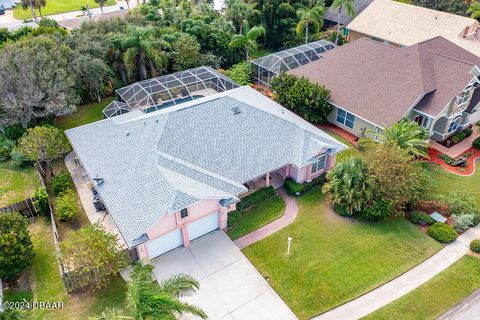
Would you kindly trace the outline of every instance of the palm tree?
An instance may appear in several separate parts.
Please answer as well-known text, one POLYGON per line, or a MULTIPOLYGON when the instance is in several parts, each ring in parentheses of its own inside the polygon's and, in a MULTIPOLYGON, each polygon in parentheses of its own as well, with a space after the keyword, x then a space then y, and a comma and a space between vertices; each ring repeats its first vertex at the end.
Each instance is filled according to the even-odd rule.
POLYGON ((467 14, 470 14, 471 19, 472 18, 480 21, 480 2, 476 1, 471 3, 467 11, 467 14))
POLYGON ((241 34, 234 35, 229 45, 230 47, 235 48, 244 48, 246 55, 246 61, 248 64, 249 56, 249 51, 256 50, 258 47, 257 40, 260 36, 265 35, 265 28, 262 26, 256 26, 247 31, 245 35, 239 35, 241 34))
POLYGON ((297 12, 297 16, 299 17, 299 21, 296 27, 297 34, 301 34, 305 30, 305 44, 308 44, 308 39, 309 27, 310 25, 320 30, 323 26, 323 15, 325 8, 320 6, 316 6, 310 9, 306 8, 300 8, 297 12))
POLYGON ((352 17, 356 14, 354 4, 355 0, 334 0, 332 4, 332 8, 337 9, 338 9, 337 22, 337 33, 335 43, 337 46, 340 32, 340 18, 342 10, 345 6, 347 13, 350 17, 352 17))
POLYGON ((102 15, 104 13, 103 10, 103 8, 107 0, 94 0, 96 4, 97 3, 98 3, 100 7, 102 15))
POLYGON ((147 79, 149 76, 154 77, 166 71, 168 59, 166 51, 170 45, 159 37, 155 28, 150 26, 148 27, 128 26, 125 34, 120 34, 113 37, 113 43, 118 52, 115 55, 118 62, 117 66, 123 81, 124 78, 142 80, 147 79), (126 77, 121 73, 125 71, 127 73, 126 77))
POLYGON ((21 3, 23 10, 27 10, 27 8, 29 8, 31 9, 32 17, 34 20, 34 21, 38 21, 35 10, 35 0, 21 0, 21 3))
POLYGON ((380 132, 378 133, 372 132, 378 139, 379 143, 395 143, 401 148, 416 156, 428 158, 427 149, 429 145, 428 140, 429 134, 428 130, 418 125, 415 121, 407 120, 402 120, 385 129, 384 132, 380 132))
POLYGON ((130 280, 128 284, 128 307, 135 319, 175 319, 179 315, 190 314, 198 317, 202 319, 207 319, 207 315, 199 308, 195 306, 181 301, 180 298, 191 295, 199 289, 199 284, 195 279, 188 275, 182 274, 175 275, 159 283, 154 278, 152 274, 153 267, 150 265, 144 265, 138 262, 133 268, 130 276, 130 280))
POLYGON ((255 10, 255 4, 248 3, 243 0, 226 0, 226 12, 225 14, 228 20, 235 22, 239 25, 239 34, 243 36, 243 31, 244 25, 247 19, 255 10))
POLYGON ((349 215, 353 215, 356 212, 361 212, 372 199, 372 189, 373 183, 368 173, 367 169, 362 160, 358 158, 351 157, 336 165, 327 175, 328 182, 324 185, 323 190, 327 195, 334 206, 346 211, 349 215))
POLYGON ((43 18, 42 7, 45 7, 46 5, 46 0, 33 0, 34 4, 34 7, 39 10, 40 17, 43 18))

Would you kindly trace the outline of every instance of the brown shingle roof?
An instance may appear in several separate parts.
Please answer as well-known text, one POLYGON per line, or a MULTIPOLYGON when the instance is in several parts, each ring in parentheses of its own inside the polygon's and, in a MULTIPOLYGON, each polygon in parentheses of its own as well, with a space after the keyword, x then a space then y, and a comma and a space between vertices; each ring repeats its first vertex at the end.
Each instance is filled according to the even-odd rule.
POLYGON ((312 81, 323 85, 331 91, 331 103, 341 107, 369 121, 381 126, 387 125, 403 118, 410 108, 419 102, 422 111, 435 116, 443 109, 451 98, 460 93, 473 76, 468 73, 475 64, 480 66, 480 59, 474 55, 443 38, 437 37, 407 48, 397 48, 389 46, 364 38, 352 42, 332 50, 324 54, 324 58, 288 72, 299 76, 304 75, 312 81), (428 93, 428 97, 421 99, 428 93))

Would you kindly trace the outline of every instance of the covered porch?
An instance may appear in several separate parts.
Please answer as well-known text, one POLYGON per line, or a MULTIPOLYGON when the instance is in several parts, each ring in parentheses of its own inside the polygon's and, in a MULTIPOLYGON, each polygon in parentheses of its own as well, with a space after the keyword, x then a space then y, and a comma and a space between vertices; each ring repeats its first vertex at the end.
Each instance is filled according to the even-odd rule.
POLYGON ((265 174, 244 184, 244 186, 248 188, 248 192, 245 193, 239 196, 240 199, 251 194, 260 189, 271 186, 275 189, 278 189, 283 186, 284 181, 289 173, 289 165, 288 165, 281 168, 271 172, 265 174))

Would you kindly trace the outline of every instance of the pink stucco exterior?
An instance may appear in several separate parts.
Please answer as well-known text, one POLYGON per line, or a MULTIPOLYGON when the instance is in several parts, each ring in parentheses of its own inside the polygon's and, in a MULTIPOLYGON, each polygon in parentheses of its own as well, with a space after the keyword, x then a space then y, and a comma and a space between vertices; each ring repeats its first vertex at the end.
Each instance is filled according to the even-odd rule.
MULTIPOLYGON (((184 246, 188 246, 190 242, 188 235, 187 225, 192 222, 202 218, 215 212, 219 212, 219 225, 221 229, 227 228, 227 213, 236 210, 236 203, 226 208, 222 207, 219 202, 220 199, 206 199, 196 203, 188 208, 188 217, 184 219, 180 219, 180 212, 171 213, 164 216, 148 229, 146 233, 150 240, 154 240, 175 230, 181 228, 184 246)), ((313 179, 332 168, 335 164, 336 156, 327 156, 325 168, 312 174, 312 164, 302 168, 298 168, 293 165, 287 165, 275 171, 284 178, 289 177, 297 182, 302 183, 313 179)), ((136 248, 140 259, 145 259, 149 256, 146 242, 136 248)), ((265 175, 265 183, 268 187, 270 180, 270 174, 265 175)))

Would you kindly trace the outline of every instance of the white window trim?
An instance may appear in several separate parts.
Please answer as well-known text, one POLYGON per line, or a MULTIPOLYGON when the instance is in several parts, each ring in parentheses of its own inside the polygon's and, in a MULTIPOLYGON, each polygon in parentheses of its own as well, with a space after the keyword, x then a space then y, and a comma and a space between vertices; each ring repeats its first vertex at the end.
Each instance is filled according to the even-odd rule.
POLYGON ((320 155, 315 158, 316 160, 312 165, 311 170, 311 174, 314 174, 324 169, 325 169, 327 162, 327 155, 325 154, 321 154, 323 155, 320 155), (321 167, 318 165, 322 162, 323 162, 323 166, 321 167))
MULTIPOLYGON (((356 115, 345 110, 337 107, 337 109, 335 117, 335 121, 352 130, 355 126, 356 119, 356 115), (345 122, 342 122, 338 121, 339 112, 340 110, 344 112, 345 112, 344 121, 345 122), (353 117, 352 125, 351 129, 350 127, 346 125, 348 115, 354 116, 353 117)), ((349 119, 348 121, 350 121, 349 119)))

